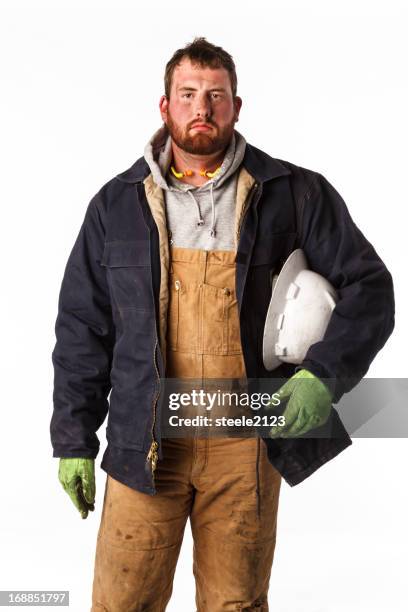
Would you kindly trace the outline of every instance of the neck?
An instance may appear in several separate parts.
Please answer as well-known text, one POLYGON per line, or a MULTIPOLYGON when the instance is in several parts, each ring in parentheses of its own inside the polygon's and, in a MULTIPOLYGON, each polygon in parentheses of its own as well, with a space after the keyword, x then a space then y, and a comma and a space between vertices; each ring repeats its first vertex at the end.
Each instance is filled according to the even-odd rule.
POLYGON ((208 171, 212 172, 219 166, 222 164, 225 155, 226 149, 214 153, 209 155, 196 155, 188 153, 180 148, 172 141, 173 164, 178 171, 183 171, 186 169, 191 169, 195 173, 190 177, 183 176, 179 181, 198 186, 199 186, 211 179, 205 176, 200 176, 199 172, 203 168, 208 171))

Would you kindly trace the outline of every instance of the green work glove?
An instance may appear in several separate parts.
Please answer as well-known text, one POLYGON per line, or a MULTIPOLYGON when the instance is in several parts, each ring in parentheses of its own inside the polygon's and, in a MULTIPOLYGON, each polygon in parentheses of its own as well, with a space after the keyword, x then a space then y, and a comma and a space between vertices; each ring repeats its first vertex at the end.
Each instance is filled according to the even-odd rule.
MULTIPOLYGON (((269 433, 269 438, 275 438, 280 437, 285 438, 301 436, 310 430, 323 425, 328 419, 331 409, 332 396, 326 385, 317 377, 306 369, 301 369, 286 382, 278 391, 281 400, 288 399, 283 415, 285 418, 285 425, 273 426, 269 433)), ((280 405, 274 407, 278 409, 280 405)))
POLYGON ((68 494, 76 507, 79 511, 83 519, 87 519, 88 511, 94 511, 95 491, 94 459, 84 458, 60 458, 58 477, 64 489, 68 494))

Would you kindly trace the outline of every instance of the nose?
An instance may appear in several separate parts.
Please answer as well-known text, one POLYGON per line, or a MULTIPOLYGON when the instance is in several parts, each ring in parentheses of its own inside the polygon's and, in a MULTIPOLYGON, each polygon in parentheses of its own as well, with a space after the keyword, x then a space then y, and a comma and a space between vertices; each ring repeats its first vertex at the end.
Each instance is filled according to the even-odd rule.
POLYGON ((208 97, 204 94, 196 96, 196 106, 195 110, 196 116, 200 118, 205 120, 210 118, 212 114, 212 110, 210 101, 208 97))

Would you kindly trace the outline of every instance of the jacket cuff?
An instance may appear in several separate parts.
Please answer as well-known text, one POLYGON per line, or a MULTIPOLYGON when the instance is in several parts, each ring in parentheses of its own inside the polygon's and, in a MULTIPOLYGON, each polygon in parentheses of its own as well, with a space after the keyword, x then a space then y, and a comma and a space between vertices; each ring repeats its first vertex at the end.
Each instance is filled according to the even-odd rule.
POLYGON ((53 458, 74 458, 95 459, 98 453, 98 451, 93 450, 89 449, 79 450, 68 450, 61 447, 56 447, 53 451, 53 458))
POLYGON ((334 403, 338 402, 340 398, 343 394, 339 389, 337 378, 329 377, 328 373, 325 369, 318 365, 312 362, 304 361, 303 363, 295 367, 295 373, 303 369, 307 370, 319 378, 322 383, 326 386, 330 393, 332 397, 332 402, 334 403))

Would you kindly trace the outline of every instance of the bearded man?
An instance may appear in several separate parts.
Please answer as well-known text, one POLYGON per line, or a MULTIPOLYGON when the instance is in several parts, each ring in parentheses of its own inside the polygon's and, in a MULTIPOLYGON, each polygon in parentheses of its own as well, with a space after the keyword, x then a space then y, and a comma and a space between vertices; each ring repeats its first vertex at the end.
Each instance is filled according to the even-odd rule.
POLYGON ((100 466, 108 474, 96 550, 92 610, 163 612, 171 596, 174 575, 186 523, 189 518, 193 537, 197 611, 206 612, 233 610, 268 611, 268 591, 275 546, 278 504, 282 476, 290 486, 298 484, 352 443, 332 405, 361 379, 394 327, 393 279, 379 256, 352 220, 343 199, 321 174, 269 156, 249 143, 235 128, 242 106, 233 59, 225 50, 199 37, 173 54, 165 69, 165 92, 159 103, 163 123, 146 145, 143 155, 130 168, 107 182, 91 200, 64 273, 56 325, 54 410, 50 427, 55 457, 60 457, 59 478, 84 519, 93 508, 95 493, 94 461, 99 449, 98 430, 108 413, 107 446, 100 466), (286 399, 285 422, 269 436, 204 436, 166 437, 161 434, 160 379, 239 379, 271 377, 262 360, 263 327, 272 291, 272 277, 295 248, 302 248, 312 269, 331 282, 339 295, 323 340, 311 345, 302 364, 281 363, 273 375, 287 380, 280 396, 286 399), (332 435, 308 437, 303 434, 325 427, 332 435))

